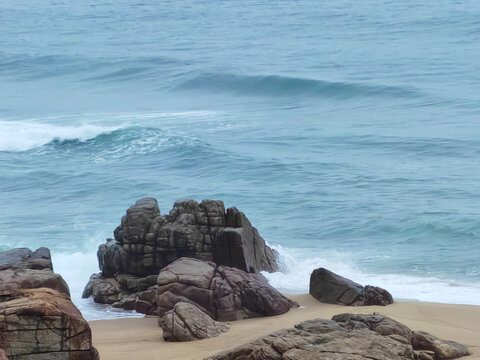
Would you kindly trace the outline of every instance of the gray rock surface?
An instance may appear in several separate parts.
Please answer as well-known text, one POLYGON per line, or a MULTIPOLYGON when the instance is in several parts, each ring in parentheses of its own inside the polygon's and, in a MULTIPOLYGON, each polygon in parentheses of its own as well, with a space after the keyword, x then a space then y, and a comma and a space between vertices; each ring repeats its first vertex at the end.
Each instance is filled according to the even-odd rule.
POLYGON ((434 359, 440 359, 438 360, 448 359, 452 359, 468 355, 469 353, 467 347, 458 343, 451 341, 442 340, 426 332, 420 331, 414 331, 412 338, 412 344, 414 349, 428 351, 434 354, 434 359))
POLYGON ((214 263, 191 258, 182 258, 162 269, 157 279, 158 291, 157 301, 158 307, 158 313, 161 318, 179 302, 186 302, 194 305, 214 319, 220 321, 228 321, 256 317, 276 315, 286 313, 289 309, 298 305, 285 297, 269 285, 265 278, 260 274, 247 273, 239 269, 223 266, 218 266, 214 263))
POLYGON ((309 293, 318 300, 325 303, 344 305, 360 306, 379 305, 384 306, 393 303, 393 299, 390 293, 384 289, 368 285, 365 287, 330 271, 324 268, 318 268, 312 272, 310 279, 310 286, 309 293))
POLYGON ((54 359, 63 360, 99 360, 98 352, 92 345, 91 331, 88 324, 83 318, 81 314, 66 295, 55 290, 47 288, 38 289, 10 290, 0 292, 0 344, 10 360, 54 359))
POLYGON ((20 289, 33 289, 42 287, 51 288, 70 296, 68 285, 59 274, 54 273, 49 249, 45 248, 40 248, 33 252, 27 248, 19 248, 8 251, 0 252, 0 291, 20 289))
POLYGON ((163 336, 166 341, 188 341, 197 340, 215 337, 229 330, 228 326, 220 322, 214 320, 195 306, 189 303, 182 302, 175 304, 173 309, 165 313, 163 317, 159 319, 159 324, 163 330, 163 336))
MULTIPOLYGON (((257 340, 207 358, 206 360, 415 360, 427 360, 434 353, 417 348, 412 336, 413 332, 408 327, 382 315, 340 314, 331 320, 321 319, 308 320, 296 325, 294 329, 284 329, 257 340)), ((469 352, 458 352, 455 357, 462 356, 469 352)))
MULTIPOLYGON (((222 201, 205 200, 200 203, 193 200, 177 201, 168 215, 161 215, 157 201, 152 198, 142 198, 130 207, 122 218, 121 223, 114 231, 114 239, 108 239, 105 244, 100 245, 97 255, 102 276, 92 277, 84 292, 85 296, 94 295, 94 301, 132 307, 132 298, 140 299, 140 294, 155 284, 157 275, 162 268, 182 257, 189 257, 214 262, 219 265, 231 266, 253 273, 264 271, 272 272, 278 270, 275 253, 267 245, 243 213, 234 208, 225 209, 222 201), (105 279, 116 280, 107 282, 105 279)), ((142 303, 142 308, 149 314, 156 308, 155 304, 142 303)))

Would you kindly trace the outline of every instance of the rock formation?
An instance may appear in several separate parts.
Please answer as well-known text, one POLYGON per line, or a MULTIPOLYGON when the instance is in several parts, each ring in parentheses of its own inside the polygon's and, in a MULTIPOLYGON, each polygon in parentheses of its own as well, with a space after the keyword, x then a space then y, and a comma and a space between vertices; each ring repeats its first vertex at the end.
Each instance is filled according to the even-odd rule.
POLYGON ((92 345, 90 328, 88 324, 83 318, 81 314, 66 295, 50 288, 40 288, 38 289, 12 290, 0 292, 0 343, 9 358, 15 360, 46 359, 87 360, 98 360, 98 354, 92 345))
POLYGON ((0 348, 0 360, 29 360, 34 359, 45 360, 49 359, 68 360, 99 360, 98 353, 92 345, 91 332, 88 324, 70 300, 68 286, 59 274, 54 274, 49 250, 43 247, 33 252, 28 249, 22 248, 0 253, 0 348))
POLYGON ((423 360, 450 359, 470 354, 465 346, 452 342, 442 341, 428 334, 434 340, 423 342, 421 346, 415 341, 415 333, 406 326, 379 314, 367 315, 340 314, 331 320, 319 319, 305 321, 290 329, 280 330, 265 337, 252 342, 207 358, 207 360, 370 360, 374 359, 391 360, 423 360), (451 357, 442 357, 446 355, 451 357))
POLYGON ((114 239, 108 239, 106 244, 100 245, 97 253, 101 274, 93 275, 84 292, 84 298, 93 295, 95 302, 112 304, 114 306, 136 310, 148 314, 153 314, 156 307, 150 296, 155 290, 156 277, 161 269, 181 257, 189 257, 234 267, 253 273, 264 271, 272 272, 278 270, 275 253, 267 245, 243 213, 234 208, 225 209, 223 202, 206 200, 199 203, 192 200, 177 201, 168 215, 160 215, 157 201, 152 198, 145 198, 138 201, 128 209, 119 226, 114 231, 114 239))
POLYGON ((40 248, 33 252, 27 248, 19 248, 0 253, 0 291, 15 289, 31 289, 43 287, 51 288, 70 296, 68 285, 59 274, 54 273, 49 249, 45 248, 40 248))
POLYGON ((190 258, 181 258, 163 269, 158 276, 158 295, 157 300, 159 317, 161 317, 179 302, 186 302, 194 305, 214 319, 220 321, 229 321, 255 317, 278 315, 288 312, 291 307, 299 306, 285 297, 269 285, 265 278, 260 274, 247 273, 239 269, 225 266, 218 266, 214 263, 190 258))
POLYGON ((333 304, 358 306, 379 305, 384 306, 393 303, 393 299, 390 293, 384 289, 368 285, 364 287, 361 285, 323 268, 320 268, 313 271, 310 278, 310 288, 309 293, 314 297, 321 302, 333 304))
POLYGON ((228 331, 229 327, 222 323, 216 321, 193 305, 188 303, 181 302, 176 304, 173 309, 165 313, 163 317, 159 319, 159 324, 163 330, 163 336, 166 341, 188 341, 204 339, 218 336, 220 334, 228 331))

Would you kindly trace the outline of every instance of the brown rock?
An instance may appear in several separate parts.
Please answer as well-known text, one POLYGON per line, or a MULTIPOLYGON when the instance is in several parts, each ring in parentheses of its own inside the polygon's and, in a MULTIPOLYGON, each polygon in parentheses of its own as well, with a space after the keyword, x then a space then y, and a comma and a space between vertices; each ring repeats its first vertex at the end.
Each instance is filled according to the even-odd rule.
POLYGON ((412 341, 413 348, 416 350, 425 350, 433 352, 435 354, 435 358, 440 360, 447 359, 452 359, 457 358, 463 356, 470 355, 467 347, 463 345, 457 343, 453 341, 442 340, 426 332, 420 331, 414 331, 412 341))
MULTIPOLYGON (((343 314, 336 316, 331 320, 319 319, 305 321, 296 325, 294 329, 281 330, 262 338, 207 358, 206 360, 374 360, 435 360, 438 354, 425 350, 414 350, 410 341, 412 337, 412 331, 404 325, 382 315, 343 314)), ((464 351, 453 354, 457 357, 465 355, 464 351)), ((429 340, 430 343, 437 340, 429 340)))
POLYGON ((98 354, 92 344, 91 334, 89 326, 80 313, 67 296, 55 290, 47 288, 4 291, 0 292, 0 342, 7 356, 15 360, 46 359, 84 360, 98 360, 98 354))
POLYGON ((228 321, 256 317, 276 315, 286 313, 290 308, 298 305, 286 298, 276 290, 270 286, 262 275, 247 273, 241 270, 225 266, 218 266, 214 263, 190 258, 182 258, 162 269, 158 277, 158 295, 157 300, 159 317, 170 310, 179 302, 187 302, 194 305, 214 319, 221 321, 228 321))
POLYGON ((228 331, 229 327, 222 323, 216 321, 193 305, 188 303, 182 302, 175 304, 174 308, 164 314, 163 318, 159 318, 159 324, 163 330, 163 336, 166 341, 188 341, 204 339, 218 336, 222 333, 228 331))
POLYGON ((5 350, 0 349, 0 360, 8 360, 8 359, 4 351, 5 350))
POLYGON ((33 252, 29 249, 25 248, 20 248, 0 253, 0 291, 20 289, 31 289, 43 287, 51 288, 70 296, 70 294, 68 286, 61 276, 53 272, 50 251, 46 248, 40 248, 33 252))
POLYGON ((336 315, 331 318, 342 327, 349 330, 360 329, 367 329, 379 333, 380 335, 387 336, 395 335, 400 336, 405 339, 407 343, 410 343, 412 338, 412 331, 406 326, 388 317, 376 313, 372 314, 355 314, 346 313, 342 314, 336 315))

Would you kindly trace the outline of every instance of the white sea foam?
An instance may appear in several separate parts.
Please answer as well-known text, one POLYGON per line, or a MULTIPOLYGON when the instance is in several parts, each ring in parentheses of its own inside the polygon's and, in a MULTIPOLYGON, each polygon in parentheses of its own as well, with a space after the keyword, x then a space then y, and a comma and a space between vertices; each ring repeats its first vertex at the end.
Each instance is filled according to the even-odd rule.
POLYGON ((76 252, 69 254, 52 252, 52 260, 55 272, 59 273, 65 280, 69 286, 72 301, 79 309, 86 320, 95 320, 119 318, 132 317, 143 317, 143 315, 132 311, 128 311, 111 307, 110 305, 96 304, 92 298, 84 299, 82 297, 83 290, 88 281, 91 274, 99 272, 96 251, 85 253, 76 252))
POLYGON ((161 119, 162 126, 169 126, 171 119, 173 124, 180 119, 191 119, 195 121, 208 120, 215 116, 216 112, 206 110, 204 111, 164 112, 130 113, 99 113, 68 115, 64 117, 54 116, 22 120, 0 120, 0 151, 18 152, 32 149, 43 146, 53 141, 77 140, 84 141, 94 138, 102 134, 132 126, 155 126, 156 120, 161 119), (65 126, 59 125, 62 121, 73 125, 65 126))
POLYGON ((110 127, 86 124, 74 126, 63 126, 41 123, 36 123, 28 121, 0 121, 0 151, 8 151, 15 152, 28 150, 45 145, 55 140, 63 141, 76 139, 83 141, 94 138, 103 133, 109 133, 122 127, 120 126, 110 127))
POLYGON ((263 273, 272 286, 283 292, 292 293, 308 293, 310 275, 313 270, 319 267, 324 267, 342 276, 364 285, 368 284, 382 287, 390 291, 393 297, 398 300, 412 300, 428 302, 480 305, 480 283, 463 283, 451 280, 429 277, 418 277, 409 275, 393 274, 371 274, 360 271, 354 263, 333 257, 328 258, 316 257, 307 258, 302 253, 276 246, 272 246, 279 252, 282 271, 275 273, 263 273))

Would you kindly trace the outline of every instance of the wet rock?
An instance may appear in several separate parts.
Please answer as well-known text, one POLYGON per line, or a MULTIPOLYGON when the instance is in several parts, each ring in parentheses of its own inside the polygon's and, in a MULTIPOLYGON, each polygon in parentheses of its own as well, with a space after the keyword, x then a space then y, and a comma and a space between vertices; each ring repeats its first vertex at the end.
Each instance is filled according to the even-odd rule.
POLYGON ((228 331, 229 327, 222 323, 216 321, 193 305, 188 303, 181 302, 176 304, 173 309, 165 313, 163 317, 159 319, 159 324, 163 330, 163 336, 166 341, 188 341, 204 339, 218 336, 222 333, 228 331))
POLYGON ((159 316, 162 316, 180 302, 186 302, 194 305, 214 319, 221 321, 228 321, 256 317, 277 315, 285 313, 291 308, 298 305, 285 297, 269 285, 265 278, 260 274, 247 273, 239 269, 223 266, 218 266, 214 263, 190 258, 181 258, 163 269, 158 276, 158 293, 157 300, 159 316))
POLYGON ((364 287, 361 285, 332 272, 324 268, 318 268, 312 272, 310 279, 310 286, 309 293, 318 300, 325 303, 344 305, 360 306, 377 305, 387 305, 393 303, 393 299, 390 293, 384 289, 368 285, 364 287))
POLYGON ((95 360, 99 359, 98 353, 92 345, 91 331, 88 324, 83 318, 81 314, 66 295, 55 290, 47 288, 11 290, 0 292, 0 343, 9 359, 20 360, 44 359, 87 360, 95 360))
MULTIPOLYGON (((296 325, 294 329, 286 329, 275 332, 262 338, 207 358, 205 360, 370 360, 374 359, 391 360, 434 360, 436 353, 425 350, 416 350, 412 344, 412 331, 404 325, 384 316, 376 314, 368 315, 341 314, 334 317, 330 320, 322 319, 309 320, 296 325)), ((463 356, 464 352, 458 352, 455 357, 463 356)))
POLYGON ((45 248, 40 248, 33 252, 27 248, 19 248, 8 251, 0 252, 0 291, 20 289, 31 289, 43 287, 51 288, 70 296, 68 285, 59 274, 54 273, 49 249, 45 248))

